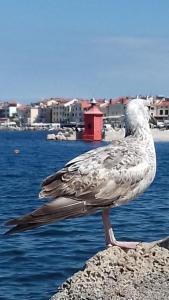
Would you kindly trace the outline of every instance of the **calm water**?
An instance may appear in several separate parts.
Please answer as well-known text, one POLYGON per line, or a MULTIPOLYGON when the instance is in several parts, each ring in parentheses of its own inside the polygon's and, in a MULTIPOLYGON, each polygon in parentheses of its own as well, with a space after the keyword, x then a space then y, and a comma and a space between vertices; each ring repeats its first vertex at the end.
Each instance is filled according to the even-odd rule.
MULTIPOLYGON (((83 218, 64 221, 50 225, 31 231, 9 237, 4 237, 3 234, 5 230, 4 222, 10 218, 16 216, 26 213, 40 205, 41 203, 37 196, 40 189, 40 184, 43 178, 63 166, 65 162, 83 152, 101 145, 97 143, 69 142, 52 142, 46 141, 46 132, 0 132, 0 197, 1 205, 0 216, 1 220, 0 275, 0 300, 14 300, 18 299, 29 300, 42 300, 49 299, 55 292, 58 285, 84 265, 84 262, 98 251, 104 249, 104 239, 100 214, 83 218), (20 149, 20 154, 16 155, 13 149, 20 149)), ((162 238, 169 234, 169 224, 168 220, 169 212, 169 143, 157 143, 156 145, 158 166, 156 179, 149 189, 140 198, 125 206, 119 208, 113 209, 111 217, 115 229, 116 235, 119 239, 134 240, 143 240, 148 241, 162 238)))

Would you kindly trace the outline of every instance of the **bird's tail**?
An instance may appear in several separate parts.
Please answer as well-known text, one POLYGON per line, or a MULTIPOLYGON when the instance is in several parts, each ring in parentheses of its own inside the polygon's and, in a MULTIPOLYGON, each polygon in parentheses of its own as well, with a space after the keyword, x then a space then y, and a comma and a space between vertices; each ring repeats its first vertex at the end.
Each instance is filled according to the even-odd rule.
POLYGON ((42 206, 38 209, 29 214, 22 216, 22 217, 10 220, 6 223, 6 225, 13 226, 10 230, 5 233, 8 234, 13 234, 18 232, 27 230, 47 224, 52 222, 62 220, 71 217, 76 217, 88 214, 89 207, 86 206, 86 202, 84 201, 78 201, 73 199, 61 197, 53 201, 46 204, 42 206))

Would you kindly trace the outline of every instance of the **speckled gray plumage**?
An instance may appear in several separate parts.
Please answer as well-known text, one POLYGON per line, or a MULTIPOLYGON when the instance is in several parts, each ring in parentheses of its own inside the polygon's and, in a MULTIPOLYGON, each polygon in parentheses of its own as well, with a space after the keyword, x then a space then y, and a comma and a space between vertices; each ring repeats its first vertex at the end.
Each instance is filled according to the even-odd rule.
POLYGON ((56 198, 60 196, 67 197, 71 197, 78 201, 85 200, 85 205, 88 206, 103 207, 106 205, 119 205, 124 202, 132 199, 145 190, 154 179, 156 167, 156 160, 153 139, 149 127, 146 106, 141 103, 140 107, 138 98, 129 105, 126 114, 126 128, 130 135, 126 134, 126 138, 116 141, 106 146, 95 149, 79 156, 67 163, 65 167, 55 174, 47 178, 43 183, 40 195, 41 197, 56 198), (138 124, 134 122, 134 117, 138 122, 139 115, 135 116, 133 112, 145 114, 142 118, 142 123, 138 124))
POLYGON ((80 156, 68 163, 65 168, 64 168, 51 177, 44 181, 41 196, 56 198, 60 196, 67 197, 71 197, 79 201, 85 200, 87 206, 103 207, 106 205, 117 205, 126 200, 127 201, 139 194, 150 184, 153 178, 153 170, 150 159, 149 154, 143 142, 139 144, 137 139, 130 136, 123 140, 115 141, 110 145, 98 148, 80 156), (137 189, 143 181, 143 188, 137 189), (150 182, 144 183, 145 178, 149 179, 150 182), (148 175, 152 170, 152 177, 148 175))
POLYGON ((92 150, 77 157, 66 164, 64 168, 44 180, 40 197, 47 197, 49 202, 32 213, 23 217, 8 222, 8 225, 19 225, 10 231, 11 233, 16 231, 28 229, 55 221, 70 217, 79 216, 94 212, 99 209, 110 206, 111 207, 123 204, 133 199, 143 192, 150 185, 154 178, 156 169, 156 161, 154 145, 148 122, 149 118, 146 101, 141 99, 135 99, 130 102, 126 110, 126 138, 116 141, 114 141, 109 145, 92 150))

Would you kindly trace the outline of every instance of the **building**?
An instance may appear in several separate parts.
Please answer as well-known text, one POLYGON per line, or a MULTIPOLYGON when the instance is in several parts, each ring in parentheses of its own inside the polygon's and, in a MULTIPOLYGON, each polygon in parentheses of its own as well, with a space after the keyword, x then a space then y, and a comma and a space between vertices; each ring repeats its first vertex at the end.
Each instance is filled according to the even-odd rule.
MULTIPOLYGON (((75 123, 79 123, 83 122, 83 112, 84 108, 83 101, 79 100, 75 98, 76 99, 74 99, 67 101, 61 101, 56 104, 52 106, 52 123, 59 123, 66 124, 75 123)), ((86 105, 86 102, 85 103, 86 105)))
POLYGON ((9 112, 7 103, 0 103, 0 119, 5 119, 3 118, 7 119, 9 116, 9 112))
POLYGON ((5 123, 3 122, 9 123, 9 122, 14 120, 15 117, 16 119, 17 113, 17 103, 13 101, 14 102, 10 102, 4 101, 6 102, 1 102, 0 105, 0 123, 5 123))
POLYGON ((14 117, 17 113, 17 103, 15 102, 2 102, 4 103, 0 103, 0 119, 1 117, 4 118, 10 118, 14 117))
POLYGON ((19 105, 17 108, 17 112, 18 122, 20 126, 26 126, 28 125, 28 121, 30 118, 30 106, 28 105, 19 105))
POLYGON ((84 120, 84 112, 90 108, 91 106, 91 104, 89 100, 78 100, 76 101, 75 101, 71 107, 70 120, 71 123, 74 123, 78 125, 79 124, 83 124, 84 120))
POLYGON ((15 117, 17 113, 17 103, 15 102, 9 102, 8 105, 8 112, 9 118, 15 117))
POLYGON ((52 115, 51 113, 52 111, 50 107, 45 107, 35 106, 30 108, 30 112, 29 125, 33 125, 35 123, 52 123, 52 115))
POLYGON ((104 116, 104 122, 112 125, 112 127, 123 127, 124 123, 125 107, 128 101, 128 99, 124 98, 119 98, 117 99, 111 99, 108 101, 106 101, 100 105, 100 109, 102 112, 104 116))
POLYGON ((90 108, 86 111, 84 113, 84 127, 83 140, 90 141, 98 141, 102 140, 103 119, 103 114, 98 107, 98 106, 94 98, 93 98, 90 103, 91 104, 90 108))
POLYGON ((151 115, 153 115, 158 121, 162 121, 169 120, 169 100, 164 99, 160 101, 155 101, 153 105, 152 105, 150 109, 151 113, 151 115))
POLYGON ((69 117, 69 104, 66 108, 65 105, 66 101, 63 100, 59 102, 58 103, 53 105, 52 108, 52 123, 60 123, 67 122, 67 118, 69 117))

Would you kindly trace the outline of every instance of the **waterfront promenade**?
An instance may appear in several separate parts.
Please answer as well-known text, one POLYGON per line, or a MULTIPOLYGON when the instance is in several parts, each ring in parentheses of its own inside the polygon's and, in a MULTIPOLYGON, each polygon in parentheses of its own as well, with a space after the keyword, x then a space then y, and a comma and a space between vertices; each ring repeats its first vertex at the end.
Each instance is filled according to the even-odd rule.
MULTIPOLYGON (((111 141, 123 138, 125 134, 125 129, 113 130, 115 129, 111 128, 107 130, 106 130, 104 139, 103 140, 108 142, 111 141)), ((156 142, 158 141, 165 142, 169 142, 169 130, 151 129, 153 137, 156 142)), ((57 137, 56 140, 69 140, 75 141, 77 138, 78 140, 82 138, 82 136, 79 137, 81 138, 78 138, 75 131, 74 130, 71 134, 66 137, 65 138, 64 134, 57 137)), ((55 134, 48 134, 48 135, 47 139, 51 140, 55 140, 55 134)))

